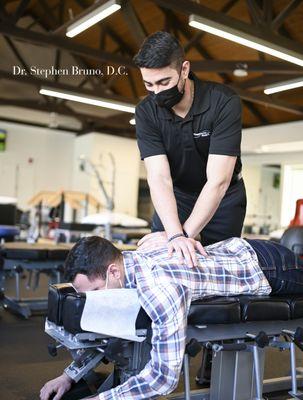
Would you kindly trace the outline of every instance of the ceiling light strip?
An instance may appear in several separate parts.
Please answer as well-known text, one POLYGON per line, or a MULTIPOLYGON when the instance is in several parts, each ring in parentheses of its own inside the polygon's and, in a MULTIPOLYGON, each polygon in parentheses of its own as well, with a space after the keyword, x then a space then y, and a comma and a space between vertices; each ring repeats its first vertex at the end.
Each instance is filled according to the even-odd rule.
POLYGON ((268 95, 271 94, 284 91, 293 89, 303 87, 303 77, 297 79, 285 81, 266 86, 264 90, 264 93, 268 95))
POLYGON ((89 96, 82 95, 78 95, 70 92, 51 89, 52 88, 42 87, 39 92, 40 94, 58 98, 82 103, 110 109, 120 111, 131 113, 135 113, 135 106, 131 104, 125 103, 121 103, 110 100, 89 96))
POLYGON ((201 30, 237 43, 271 55, 273 56, 298 65, 303 66, 303 57, 291 50, 286 52, 284 48, 278 46, 270 43, 265 40, 253 36, 244 32, 238 31, 235 29, 221 24, 203 17, 197 16, 192 14, 189 18, 189 25, 193 27, 201 30))
POLYGON ((105 18, 117 11, 121 8, 120 2, 116 0, 110 0, 93 11, 84 16, 72 24, 68 27, 66 32, 66 36, 73 37, 86 30, 100 21, 105 18))

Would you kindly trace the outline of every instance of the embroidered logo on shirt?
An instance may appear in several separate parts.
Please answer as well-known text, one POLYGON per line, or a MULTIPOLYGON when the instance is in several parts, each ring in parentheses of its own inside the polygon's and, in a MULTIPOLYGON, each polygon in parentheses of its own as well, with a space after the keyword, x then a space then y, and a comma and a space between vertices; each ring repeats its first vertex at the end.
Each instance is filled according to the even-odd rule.
POLYGON ((197 139, 201 137, 206 137, 210 136, 211 132, 211 131, 206 129, 200 132, 195 133, 195 132, 193 133, 194 139, 197 139))

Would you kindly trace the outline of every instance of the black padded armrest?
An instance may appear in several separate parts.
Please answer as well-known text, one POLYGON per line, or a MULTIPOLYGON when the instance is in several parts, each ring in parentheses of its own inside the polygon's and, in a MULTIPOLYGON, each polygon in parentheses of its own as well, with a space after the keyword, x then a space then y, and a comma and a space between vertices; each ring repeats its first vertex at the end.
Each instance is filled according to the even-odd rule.
POLYGON ((64 283, 60 284, 49 285, 48 298, 48 310, 47 317, 49 321, 55 323, 56 325, 63 326, 62 315, 62 309, 64 302, 66 296, 71 293, 76 293, 76 292, 72 285, 68 283, 64 283))
POLYGON ((86 299, 85 293, 71 293, 66 295, 63 302, 62 311, 62 320, 64 329, 73 334, 84 332, 81 328, 80 323, 86 299))

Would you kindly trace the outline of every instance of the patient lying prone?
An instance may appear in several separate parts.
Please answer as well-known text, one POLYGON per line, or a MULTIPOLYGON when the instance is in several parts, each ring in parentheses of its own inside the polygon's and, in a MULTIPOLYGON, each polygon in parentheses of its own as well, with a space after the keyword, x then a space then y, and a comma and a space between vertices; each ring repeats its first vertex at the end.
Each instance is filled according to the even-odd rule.
MULTIPOLYGON (((157 245, 155 249, 146 251, 121 252, 108 241, 99 237, 82 238, 71 250, 65 263, 65 275, 78 292, 124 288, 136 290, 140 304, 152 321, 152 330, 150 359, 139 374, 131 377, 122 384, 89 399, 133 399, 154 398, 172 392, 178 383, 186 342, 187 315, 191 301, 211 296, 228 296, 245 294, 256 295, 299 293, 303 293, 303 267, 302 262, 292 252, 276 243, 257 240, 246 241, 240 238, 232 238, 206 247, 207 257, 197 253, 197 266, 191 268, 185 264, 181 264, 175 255, 169 256, 166 247, 157 245)), ((53 393, 58 400, 71 388, 73 380, 64 373, 60 376, 46 383, 40 391, 40 400, 48 400, 53 393)))

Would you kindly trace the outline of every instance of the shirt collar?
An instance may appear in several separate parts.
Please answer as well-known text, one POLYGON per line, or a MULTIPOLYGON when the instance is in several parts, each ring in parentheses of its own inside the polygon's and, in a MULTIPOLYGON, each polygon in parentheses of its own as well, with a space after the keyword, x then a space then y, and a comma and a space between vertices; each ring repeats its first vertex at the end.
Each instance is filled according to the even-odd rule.
MULTIPOLYGON (((188 78, 194 81, 194 98, 193 103, 189 111, 188 116, 189 117, 200 114, 207 110, 210 106, 210 94, 209 89, 206 83, 202 81, 190 70, 188 78)), ((160 119, 171 120, 175 119, 175 114, 169 110, 164 107, 160 107, 156 104, 155 104, 157 111, 158 116, 160 119)))
POLYGON ((128 288, 135 288, 137 287, 136 283, 135 274, 135 267, 134 252, 128 251, 123 251, 122 253, 124 265, 125 275, 125 287, 128 288))

